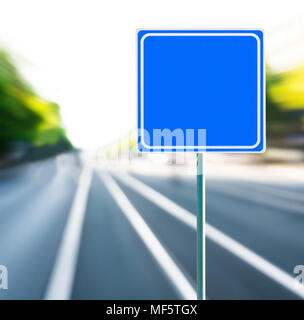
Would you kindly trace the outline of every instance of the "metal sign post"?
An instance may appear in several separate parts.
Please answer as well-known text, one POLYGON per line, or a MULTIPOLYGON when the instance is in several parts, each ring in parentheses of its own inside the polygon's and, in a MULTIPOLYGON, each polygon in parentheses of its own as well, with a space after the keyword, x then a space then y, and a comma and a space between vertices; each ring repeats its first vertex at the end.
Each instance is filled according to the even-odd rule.
POLYGON ((205 182, 204 169, 204 153, 197 153, 197 299, 200 300, 205 299, 205 264, 205 233, 204 229, 205 217, 205 185, 204 180, 205 182))

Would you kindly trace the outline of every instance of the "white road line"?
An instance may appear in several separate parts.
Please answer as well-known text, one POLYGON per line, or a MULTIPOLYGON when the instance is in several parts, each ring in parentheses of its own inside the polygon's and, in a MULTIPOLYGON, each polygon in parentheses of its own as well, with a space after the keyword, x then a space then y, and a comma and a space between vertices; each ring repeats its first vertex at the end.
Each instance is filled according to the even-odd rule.
POLYGON ((295 281, 296 280, 287 273, 260 256, 225 234, 212 226, 206 223, 206 229, 207 237, 211 240, 216 243, 258 270, 262 273, 278 283, 296 295, 304 299, 304 286, 295 281))
POLYGON ((83 222, 85 214, 88 195, 92 178, 92 170, 85 167, 81 173, 79 180, 77 189, 72 206, 57 255, 55 262, 47 288, 44 299, 49 300, 65 300, 70 299, 72 291, 73 284, 77 261, 83 222))
POLYGON ((178 205, 174 202, 150 187, 140 181, 129 175, 122 172, 118 174, 113 172, 114 175, 127 185, 136 191, 144 196, 148 199, 156 204, 164 210, 170 213, 187 225, 192 228, 196 229, 196 216, 187 210, 178 205))
MULTIPOLYGON (((304 299, 304 286, 295 281, 293 277, 281 269, 260 256, 230 237, 209 224, 206 222, 206 236, 211 240, 227 250, 237 257, 278 283, 296 295, 304 299)), ((173 216, 189 226, 196 231, 196 217, 190 212, 181 207, 158 192, 140 181, 129 175, 121 172, 121 173, 114 175, 126 185, 130 187, 155 204, 166 211, 173 216)))
POLYGON ((179 268, 143 219, 139 213, 134 207, 123 192, 118 185, 110 175, 104 172, 99 174, 100 175, 105 185, 125 216, 144 243, 159 265, 175 287, 180 295, 184 299, 191 300, 196 299, 196 291, 183 273, 179 268))
POLYGON ((239 187, 243 189, 244 187, 250 192, 255 195, 257 192, 265 194, 267 194, 276 198, 282 198, 287 201, 291 201, 290 200, 302 203, 304 202, 304 198, 303 193, 297 191, 285 190, 287 189, 284 190, 278 187, 271 186, 263 184, 256 184, 252 186, 247 184, 238 183, 236 186, 239 187))
MULTIPOLYGON (((281 211, 283 210, 292 211, 299 214, 304 214, 304 206, 291 201, 287 201, 283 199, 266 196, 266 193, 261 194, 257 192, 252 191, 252 192, 247 191, 240 187, 234 186, 224 186, 220 185, 216 186, 213 184, 209 185, 209 190, 212 189, 219 192, 228 194, 234 196, 232 197, 237 197, 245 199, 257 203, 265 204, 265 205, 276 208, 281 211)), ((258 191, 258 186, 257 189, 258 191)))

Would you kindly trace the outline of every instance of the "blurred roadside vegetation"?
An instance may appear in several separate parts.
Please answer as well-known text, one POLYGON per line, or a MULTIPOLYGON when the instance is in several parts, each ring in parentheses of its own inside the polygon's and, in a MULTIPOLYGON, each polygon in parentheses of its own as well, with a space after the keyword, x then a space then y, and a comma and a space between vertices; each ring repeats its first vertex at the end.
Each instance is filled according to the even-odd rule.
POLYGON ((72 149, 72 146, 66 135, 61 123, 59 106, 52 102, 48 101, 37 95, 28 83, 23 79, 8 52, 2 49, 0 52, 0 145, 0 156, 3 160, 7 154, 15 153, 16 149, 23 150, 22 158, 37 159, 49 156, 72 149))
POLYGON ((288 147, 304 148, 304 66, 301 66, 294 69, 280 73, 273 73, 268 66, 266 72, 266 106, 268 145, 274 144, 275 146, 288 147))

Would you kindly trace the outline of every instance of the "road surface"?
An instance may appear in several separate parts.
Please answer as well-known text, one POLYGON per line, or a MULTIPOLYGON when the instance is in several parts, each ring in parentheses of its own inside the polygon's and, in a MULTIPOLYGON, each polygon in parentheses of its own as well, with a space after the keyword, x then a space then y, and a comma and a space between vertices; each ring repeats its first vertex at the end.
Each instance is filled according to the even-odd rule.
MULTIPOLYGON (((195 176, 145 174, 102 166, 91 162, 81 162, 75 155, 63 155, 55 158, 0 171, 0 264, 8 268, 8 290, 0 289, 0 299, 195 299, 196 257, 195 213, 196 209, 196 187, 195 176)), ((304 297, 303 289, 295 284, 293 271, 294 266, 304 264, 304 196, 304 184, 277 177, 275 182, 262 174, 259 179, 250 179, 240 173, 240 178, 210 174, 207 179, 206 204, 207 233, 206 250, 206 291, 208 299, 298 299, 304 297)))

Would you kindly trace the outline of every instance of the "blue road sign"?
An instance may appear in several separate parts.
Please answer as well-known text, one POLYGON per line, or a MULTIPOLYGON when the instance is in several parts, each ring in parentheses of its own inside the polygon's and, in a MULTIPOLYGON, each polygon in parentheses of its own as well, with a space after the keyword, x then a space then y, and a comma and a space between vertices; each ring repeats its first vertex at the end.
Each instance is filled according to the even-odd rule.
POLYGON ((144 152, 174 152, 178 151, 195 152, 205 151, 212 152, 265 152, 265 83, 263 45, 263 32, 259 30, 139 30, 138 36, 138 150, 144 152))

